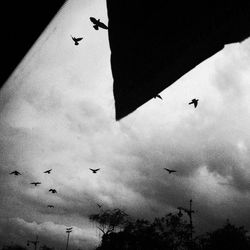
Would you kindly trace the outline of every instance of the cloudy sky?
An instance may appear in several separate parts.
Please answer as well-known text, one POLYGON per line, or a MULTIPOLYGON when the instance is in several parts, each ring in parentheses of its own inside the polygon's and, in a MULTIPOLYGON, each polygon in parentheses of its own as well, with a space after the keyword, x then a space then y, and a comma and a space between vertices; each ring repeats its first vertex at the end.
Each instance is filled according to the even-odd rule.
POLYGON ((66 235, 65 230, 66 226, 74 226, 70 241, 71 248, 91 249, 99 243, 98 232, 88 219, 88 215, 99 212, 96 203, 102 203, 104 208, 123 208, 130 216, 153 218, 175 210, 179 206, 188 206, 189 199, 193 199, 194 209, 199 211, 194 215, 194 224, 197 230, 203 232, 221 225, 228 218, 237 225, 244 225, 250 231, 250 196, 250 155, 250 38, 241 43, 226 45, 224 49, 198 66, 160 94, 164 100, 153 99, 119 122, 115 121, 114 102, 112 88, 113 79, 110 64, 110 53, 107 30, 93 30, 89 17, 94 16, 108 24, 106 5, 105 0, 69 0, 55 17, 5 84, 0 93, 0 226, 1 244, 16 242, 23 244, 39 235, 40 243, 61 248, 65 247, 66 235), (74 46, 70 35, 84 37, 79 46, 74 46), (187 103, 194 97, 200 100, 196 110, 187 103), (178 173, 171 175, 162 169, 166 167, 176 169, 178 173), (17 177, 8 174, 16 169, 23 174, 17 177), (30 185, 31 181, 42 181, 38 188, 30 185), (97 175, 92 174, 89 168, 101 168, 97 175), (58 194, 52 194, 47 191, 51 188, 57 189, 58 194), (44 170, 53 169, 51 175, 45 175, 44 170), (47 204, 53 204, 56 208, 48 209, 47 204))

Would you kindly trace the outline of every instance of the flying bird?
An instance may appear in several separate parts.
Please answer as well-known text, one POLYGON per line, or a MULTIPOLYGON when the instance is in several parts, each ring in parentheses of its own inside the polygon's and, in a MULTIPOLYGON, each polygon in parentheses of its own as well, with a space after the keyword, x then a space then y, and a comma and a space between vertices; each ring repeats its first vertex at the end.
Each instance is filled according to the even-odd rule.
POLYGON ((50 189, 49 192, 53 193, 57 193, 58 192, 54 189, 50 189))
POLYGON ((50 208, 54 208, 54 206, 53 205, 49 205, 46 207, 50 208))
POLYGON ((79 40, 80 42, 83 38, 82 37, 78 38, 71 36, 72 39, 75 43, 75 45, 79 45, 79 40))
POLYGON ((100 208, 103 206, 97 203, 97 206, 100 208))
POLYGON ((172 170, 167 168, 163 168, 167 171, 168 171, 169 175, 170 174, 178 171, 175 170, 172 170))
POLYGON ((161 99, 163 98, 158 94, 154 96, 154 98, 158 98, 157 97, 161 99))
POLYGON ((89 168, 94 174, 97 173, 98 170, 99 172, 100 168, 98 169, 93 169, 89 168))
POLYGON ((14 171, 8 174, 12 175, 11 174, 17 175, 15 176, 21 175, 21 173, 15 170, 16 171, 14 171))
POLYGON ((45 173, 50 174, 52 170, 53 169, 50 169, 44 172, 45 173))
POLYGON ((105 24, 100 21, 100 19, 97 20, 96 18, 92 17, 90 17, 90 21, 94 24, 93 26, 95 30, 98 30, 100 28, 104 29, 108 29, 108 28, 105 24))
POLYGON ((42 183, 40 182, 31 182, 33 183, 29 183, 36 186, 42 183))
POLYGON ((192 100, 189 104, 189 105, 194 104, 195 109, 196 108, 198 104, 199 99, 192 99, 192 100))

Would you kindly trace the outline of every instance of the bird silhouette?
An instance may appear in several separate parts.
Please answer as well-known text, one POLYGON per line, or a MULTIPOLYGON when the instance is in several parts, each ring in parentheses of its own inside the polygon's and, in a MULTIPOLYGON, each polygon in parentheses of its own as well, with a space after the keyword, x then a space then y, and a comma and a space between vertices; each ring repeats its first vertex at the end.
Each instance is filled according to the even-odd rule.
POLYGON ((54 208, 54 206, 53 205, 49 205, 46 207, 50 208, 54 208))
POLYGON ((192 99, 192 100, 189 104, 189 105, 194 104, 195 109, 196 108, 198 104, 199 99, 192 99))
POLYGON ((49 192, 53 193, 57 193, 58 192, 54 189, 50 189, 49 192))
POLYGON ((104 29, 108 29, 108 28, 105 24, 100 21, 100 19, 97 20, 96 18, 92 17, 90 17, 90 21, 94 24, 93 26, 95 30, 98 30, 100 28, 104 29))
POLYGON ((163 98, 158 94, 154 96, 154 98, 158 98, 157 97, 161 99, 163 98))
POLYGON ((71 35, 72 40, 75 42, 75 45, 79 45, 79 40, 80 42, 83 38, 82 37, 78 38, 74 37, 71 35))
POLYGON ((52 170, 53 169, 49 169, 49 170, 43 172, 49 174, 50 174, 52 170))
POLYGON ((89 168, 94 174, 97 173, 98 170, 99 172, 100 168, 98 169, 93 169, 89 168))
POLYGON ((40 182, 31 182, 33 183, 29 183, 36 186, 42 183, 40 182))
POLYGON ((8 174, 12 175, 11 174, 17 175, 15 176, 21 175, 21 173, 15 170, 16 171, 14 171, 8 174))
POLYGON ((97 203, 97 206, 100 208, 103 206, 97 203))
POLYGON ((172 170, 167 168, 163 168, 167 171, 168 171, 169 175, 170 174, 178 171, 175 170, 172 170))

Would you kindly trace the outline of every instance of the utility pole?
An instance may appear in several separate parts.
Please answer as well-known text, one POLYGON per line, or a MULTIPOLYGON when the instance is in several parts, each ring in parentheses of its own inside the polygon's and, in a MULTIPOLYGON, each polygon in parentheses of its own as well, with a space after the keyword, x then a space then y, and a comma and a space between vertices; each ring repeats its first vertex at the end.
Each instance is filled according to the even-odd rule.
POLYGON ((71 233, 73 228, 71 226, 70 228, 66 228, 66 233, 69 235, 67 237, 66 250, 68 250, 69 239, 70 233, 71 233))
POLYGON ((34 241, 32 241, 28 240, 27 242, 27 246, 31 245, 30 244, 30 243, 34 245, 34 250, 38 249, 37 248, 37 244, 39 243, 38 238, 38 236, 36 236, 36 240, 34 241))

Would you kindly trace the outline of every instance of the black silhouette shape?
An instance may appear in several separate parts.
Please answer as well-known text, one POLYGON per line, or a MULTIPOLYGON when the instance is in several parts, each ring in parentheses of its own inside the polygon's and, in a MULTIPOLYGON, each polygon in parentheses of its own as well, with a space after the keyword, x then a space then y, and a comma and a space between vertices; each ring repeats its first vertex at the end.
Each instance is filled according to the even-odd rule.
POLYGON ((97 203, 97 206, 100 208, 103 206, 97 203))
POLYGON ((116 119, 119 120, 135 110, 148 101, 153 98, 154 93, 159 93, 174 83, 181 77, 205 60, 221 50, 227 44, 238 42, 242 41, 250 36, 250 20, 249 15, 250 1, 244 1, 244 3, 237 1, 211 1, 207 2, 187 1, 183 2, 175 1, 161 1, 158 4, 141 0, 132 2, 121 0, 107 0, 109 39, 111 51, 111 65, 113 76, 114 86, 113 90, 115 99, 116 119), (178 21, 172 23, 177 14, 179 17, 178 21), (211 13, 213 13, 213 21, 211 21, 211 13), (183 34, 189 34, 184 37, 183 34))
POLYGON ((79 45, 79 40, 80 42, 83 38, 82 37, 78 38, 71 36, 73 41, 75 42, 75 45, 79 45))
POLYGON ((108 29, 108 28, 105 24, 100 21, 100 19, 97 20, 96 18, 92 17, 90 17, 90 21, 94 24, 93 26, 95 30, 98 30, 100 28, 104 29, 108 29))
POLYGON ((163 98, 158 94, 155 96, 154 97, 154 98, 158 98, 157 97, 161 99, 163 98))
POLYGON ((50 169, 44 172, 45 173, 50 174, 52 170, 53 169, 50 169))
MULTIPOLYGON (((31 47, 42 33, 46 27, 65 2, 61 0, 47 2, 47 1, 40 2, 34 1, 15 1, 15 8, 13 8, 13 1, 6 1, 4 5, 4 9, 7 13, 11 13, 15 19, 9 20, 2 27, 1 31, 8 37, 10 36, 10 31, 14 29, 15 31, 15 36, 19 37, 18 41, 18 45, 17 47, 15 39, 7 39, 1 42, 1 46, 7 50, 4 51, 11 51, 11 60, 8 59, 9 57, 8 53, 2 53, 1 56, 4 62, 1 66, 0 83, 1 88, 8 78, 31 47), (31 27, 31 20, 35 20, 35 28, 31 27)), ((1 24, 5 20, 3 16, 0 16, 1 24)))
POLYGON ((50 189, 49 192, 53 193, 57 193, 58 192, 54 189, 50 189))
POLYGON ((40 182, 31 182, 33 183, 29 183, 36 186, 42 183, 40 182))
POLYGON ((53 205, 49 205, 46 207, 50 208, 54 208, 54 206, 53 205))
POLYGON ((15 170, 16 171, 14 171, 8 174, 12 175, 11 174, 17 175, 15 176, 21 175, 21 173, 15 170))
POLYGON ((89 168, 94 174, 97 173, 98 170, 99 172, 100 168, 98 169, 93 169, 89 168))
POLYGON ((194 104, 195 109, 196 108, 198 104, 199 99, 192 99, 192 100, 189 104, 189 105, 194 104))
POLYGON ((163 168, 167 171, 168 171, 169 175, 170 174, 178 171, 175 170, 172 170, 167 168, 163 168))

